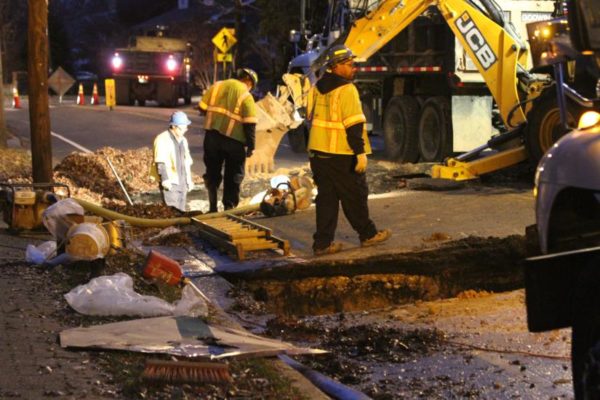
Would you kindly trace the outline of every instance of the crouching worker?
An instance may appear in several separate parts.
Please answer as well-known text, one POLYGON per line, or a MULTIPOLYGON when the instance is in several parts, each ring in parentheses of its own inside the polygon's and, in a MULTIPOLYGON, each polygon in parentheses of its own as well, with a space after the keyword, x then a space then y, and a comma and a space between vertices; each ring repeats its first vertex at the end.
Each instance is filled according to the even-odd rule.
POLYGON ((191 166, 193 162, 189 150, 188 142, 185 135, 191 122, 185 113, 180 111, 176 111, 171 116, 169 122, 169 128, 155 137, 153 148, 153 164, 151 170, 151 178, 159 182, 159 186, 164 204, 173 208, 185 213, 187 200, 187 193, 193 189, 193 185, 191 173, 191 166))
POLYGON ((222 203, 225 210, 236 208, 239 202, 240 188, 245 172, 245 159, 252 156, 255 146, 255 129, 257 121, 256 106, 250 91, 258 83, 258 77, 255 71, 248 68, 243 68, 237 71, 237 79, 229 79, 217 82, 206 91, 199 104, 200 113, 206 113, 204 125, 205 130, 203 159, 205 164, 206 170, 204 181, 209 197, 209 212, 217 212, 217 193, 223 178, 224 184, 222 203))
POLYGON ((350 49, 341 44, 332 47, 327 57, 327 71, 309 93, 307 105, 308 117, 311 124, 308 146, 311 168, 318 191, 316 199, 316 232, 313 236, 313 250, 315 255, 334 254, 342 249, 342 244, 333 241, 337 225, 340 202, 345 216, 358 234, 362 246, 371 246, 387 240, 391 235, 390 230, 378 230, 369 216, 368 199, 368 188, 366 179, 367 157, 371 150, 365 127, 366 118, 363 113, 357 89, 352 82, 355 72, 353 61, 354 56, 350 49))

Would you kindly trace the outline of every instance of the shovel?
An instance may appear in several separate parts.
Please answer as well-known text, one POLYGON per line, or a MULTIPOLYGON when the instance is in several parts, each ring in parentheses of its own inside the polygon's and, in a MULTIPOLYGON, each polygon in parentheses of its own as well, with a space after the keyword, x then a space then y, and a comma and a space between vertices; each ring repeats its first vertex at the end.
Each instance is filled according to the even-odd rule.
POLYGON ((148 255, 142 274, 144 277, 159 280, 171 286, 182 285, 190 285, 198 295, 208 303, 212 303, 210 299, 188 278, 183 275, 183 272, 179 264, 174 260, 152 249, 148 255))

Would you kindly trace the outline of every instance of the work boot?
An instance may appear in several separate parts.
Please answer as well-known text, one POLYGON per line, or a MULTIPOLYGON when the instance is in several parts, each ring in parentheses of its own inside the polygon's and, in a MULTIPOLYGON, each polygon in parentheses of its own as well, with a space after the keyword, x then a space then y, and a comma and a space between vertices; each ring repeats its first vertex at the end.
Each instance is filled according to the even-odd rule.
POLYGON ((329 246, 323 249, 313 249, 313 251, 314 255, 318 256, 337 253, 341 251, 343 247, 342 243, 336 242, 332 242, 329 246))
POLYGON ((390 238, 392 233, 389 229, 385 229, 379 231, 372 237, 368 239, 361 242, 361 246, 363 247, 367 247, 375 245, 383 242, 390 238))
POLYGON ((213 213, 218 211, 218 202, 217 198, 218 192, 217 188, 207 188, 208 193, 209 205, 209 213, 213 213))

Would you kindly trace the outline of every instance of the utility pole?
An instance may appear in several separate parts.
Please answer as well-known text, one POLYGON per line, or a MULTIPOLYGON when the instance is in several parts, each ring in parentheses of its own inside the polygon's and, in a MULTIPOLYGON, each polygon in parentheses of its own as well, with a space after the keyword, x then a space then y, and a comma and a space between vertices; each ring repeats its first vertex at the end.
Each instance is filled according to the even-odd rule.
POLYGON ((28 71, 29 105, 31 136, 32 168, 33 183, 53 182, 52 171, 52 157, 48 89, 48 56, 49 52, 48 39, 48 0, 28 0, 28 71))
POLYGON ((242 31, 244 26, 243 19, 243 6, 241 0, 235 0, 235 35, 237 39, 235 54, 235 62, 236 63, 232 64, 238 68, 246 66, 244 60, 244 34, 242 31))

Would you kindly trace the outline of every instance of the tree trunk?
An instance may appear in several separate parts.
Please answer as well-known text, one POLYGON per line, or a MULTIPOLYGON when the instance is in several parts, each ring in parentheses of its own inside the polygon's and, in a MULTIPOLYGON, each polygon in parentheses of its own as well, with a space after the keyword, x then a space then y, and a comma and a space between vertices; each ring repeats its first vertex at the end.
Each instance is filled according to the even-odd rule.
POLYGON ((52 152, 51 145, 48 88, 48 0, 28 0, 28 71, 29 105, 31 132, 32 172, 34 183, 52 182, 52 152))
POLYGON ((3 67, 3 62, 1 40, 0 42, 0 148, 6 148, 7 146, 8 134, 6 126, 6 122, 4 112, 4 90, 3 67))

